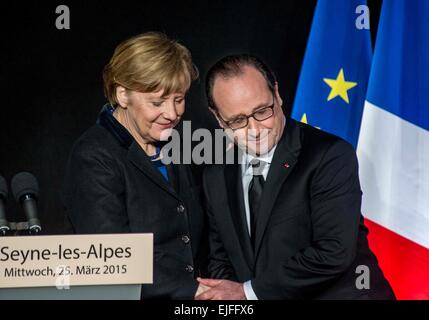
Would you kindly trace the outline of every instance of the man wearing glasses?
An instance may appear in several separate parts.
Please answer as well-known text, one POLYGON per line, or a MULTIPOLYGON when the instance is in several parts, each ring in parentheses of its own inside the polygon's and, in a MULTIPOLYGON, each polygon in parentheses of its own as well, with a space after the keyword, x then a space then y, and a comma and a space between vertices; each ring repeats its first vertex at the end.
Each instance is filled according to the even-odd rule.
POLYGON ((209 70, 206 80, 206 91, 210 109, 220 124, 242 153, 236 164, 214 165, 204 171, 204 188, 210 227, 210 261, 209 270, 213 279, 199 279, 200 283, 211 288, 195 298, 203 299, 393 299, 394 295, 375 258, 368 246, 367 233, 360 210, 362 193, 359 184, 357 159, 353 147, 340 138, 285 117, 282 108, 282 102, 274 74, 259 58, 249 55, 236 55, 223 58, 209 70))

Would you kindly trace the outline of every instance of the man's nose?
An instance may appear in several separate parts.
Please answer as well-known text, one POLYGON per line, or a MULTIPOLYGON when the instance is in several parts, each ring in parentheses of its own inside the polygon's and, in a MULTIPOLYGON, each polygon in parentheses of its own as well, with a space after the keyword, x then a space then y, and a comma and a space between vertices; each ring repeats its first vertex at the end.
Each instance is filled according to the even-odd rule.
POLYGON ((251 137, 258 137, 260 132, 260 123, 252 117, 251 116, 248 120, 248 136, 251 137))

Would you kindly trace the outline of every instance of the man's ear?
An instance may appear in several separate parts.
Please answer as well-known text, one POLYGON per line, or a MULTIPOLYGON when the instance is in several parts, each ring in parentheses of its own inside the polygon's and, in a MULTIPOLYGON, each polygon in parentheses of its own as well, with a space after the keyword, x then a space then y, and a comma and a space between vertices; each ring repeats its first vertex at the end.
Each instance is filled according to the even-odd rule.
POLYGON ((223 121, 220 119, 217 112, 214 108, 210 107, 209 108, 210 112, 214 115, 219 124, 221 128, 225 129, 223 121))
POLYGON ((274 94, 276 99, 279 103, 280 106, 283 106, 283 101, 281 97, 280 96, 278 89, 278 84, 279 83, 275 82, 274 89, 274 94))
POLYGON ((126 88, 125 88, 121 86, 117 86, 116 89, 116 98, 120 107, 126 109, 129 103, 129 96, 126 88))

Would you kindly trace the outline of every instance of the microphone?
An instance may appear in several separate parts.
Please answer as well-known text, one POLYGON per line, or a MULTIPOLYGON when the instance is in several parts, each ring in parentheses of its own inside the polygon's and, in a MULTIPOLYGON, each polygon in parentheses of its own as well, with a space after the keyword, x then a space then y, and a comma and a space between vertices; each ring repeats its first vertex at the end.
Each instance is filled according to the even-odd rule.
POLYGON ((6 181, 1 175, 0 177, 0 236, 5 236, 10 229, 9 224, 6 217, 5 207, 5 203, 8 196, 8 190, 6 181))
POLYGON ((38 182, 36 178, 30 173, 26 172, 21 172, 14 176, 11 182, 12 191, 16 201, 20 203, 24 211, 27 218, 29 231, 30 234, 38 234, 41 230, 41 224, 38 218, 37 205, 37 201, 39 190, 38 182))

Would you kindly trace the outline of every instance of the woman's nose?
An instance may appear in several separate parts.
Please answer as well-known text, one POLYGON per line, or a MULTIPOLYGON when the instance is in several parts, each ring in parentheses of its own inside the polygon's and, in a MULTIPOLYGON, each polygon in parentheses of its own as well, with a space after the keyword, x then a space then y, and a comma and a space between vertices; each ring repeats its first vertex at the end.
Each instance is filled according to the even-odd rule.
POLYGON ((165 106, 164 112, 163 114, 165 118, 171 121, 172 121, 176 120, 177 116, 177 113, 174 101, 166 101, 165 106))

